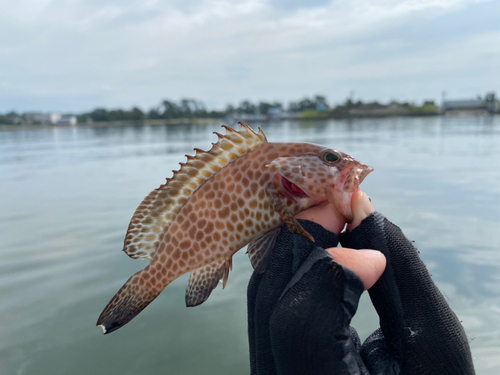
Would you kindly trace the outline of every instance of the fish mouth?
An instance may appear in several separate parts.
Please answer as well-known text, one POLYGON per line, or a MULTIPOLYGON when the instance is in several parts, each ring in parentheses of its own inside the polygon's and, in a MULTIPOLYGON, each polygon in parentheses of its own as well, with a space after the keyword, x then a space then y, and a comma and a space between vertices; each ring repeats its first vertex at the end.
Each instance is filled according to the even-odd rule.
POLYGON ((285 177, 281 176, 281 184, 287 197, 292 199, 295 198, 309 198, 309 197, 302 189, 292 182, 285 178, 285 177))
POLYGON ((358 191, 359 187, 364 180, 375 168, 368 166, 364 164, 359 163, 353 166, 348 173, 346 178, 344 182, 342 190, 347 193, 354 193, 358 191))
POLYGON ((366 165, 363 165, 364 167, 358 176, 359 184, 361 184, 364 180, 370 173, 374 171, 374 168, 370 166, 366 165))

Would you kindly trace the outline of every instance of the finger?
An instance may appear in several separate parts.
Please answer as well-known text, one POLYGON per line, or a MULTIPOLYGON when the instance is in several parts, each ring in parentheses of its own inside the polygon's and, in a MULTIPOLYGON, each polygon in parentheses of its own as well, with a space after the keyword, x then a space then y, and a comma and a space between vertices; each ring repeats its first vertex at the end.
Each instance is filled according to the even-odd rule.
POLYGON ((368 216, 375 211, 370 198, 366 193, 362 193, 364 194, 364 198, 363 205, 365 214, 368 216))
POLYGON ((386 258, 381 252, 374 250, 367 249, 357 250, 346 248, 340 248, 330 248, 326 250, 332 255, 336 262, 349 269, 359 276, 363 282, 365 289, 366 290, 370 289, 381 276, 385 270, 386 264, 386 258))
POLYGON ((347 230, 351 231, 357 227, 365 218, 375 211, 368 196, 360 190, 353 195, 351 201, 351 209, 353 213, 353 221, 347 226, 347 230))
POLYGON ((359 191, 352 195, 351 204, 351 208, 353 215, 353 219, 351 223, 347 226, 347 230, 351 231, 359 225, 363 219, 364 219, 368 216, 365 212, 365 192, 359 191))
POLYGON ((302 219, 312 221, 318 223, 326 229, 337 234, 337 235, 341 232, 345 225, 346 221, 344 217, 332 204, 328 203, 328 204, 314 206, 306 210, 301 212, 294 217, 297 219, 302 219))

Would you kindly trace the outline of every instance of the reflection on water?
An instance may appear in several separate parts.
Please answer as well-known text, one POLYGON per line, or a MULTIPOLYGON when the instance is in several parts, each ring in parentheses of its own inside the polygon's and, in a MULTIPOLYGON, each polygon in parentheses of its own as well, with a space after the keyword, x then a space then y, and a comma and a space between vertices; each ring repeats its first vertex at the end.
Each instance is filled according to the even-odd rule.
MULTIPOLYGON (((137 205, 147 193, 161 184, 195 146, 207 150, 216 139, 212 132, 219 131, 219 124, 179 126, 68 128, 0 133, 0 237, 2 241, 0 271, 0 374, 157 374, 172 373, 195 374, 245 374, 249 372, 246 326, 246 287, 252 268, 242 251, 234 258, 235 268, 224 291, 217 289, 203 306, 188 309, 184 307, 185 275, 171 284, 158 299, 127 326, 106 337, 94 325, 98 315, 110 298, 130 275, 144 267, 144 262, 130 260, 120 252, 128 221, 137 205)), ((376 168, 363 184, 377 208, 402 228, 410 239, 414 239, 435 280, 462 321, 470 338, 478 374, 497 374, 500 370, 500 275, 500 224, 500 119, 496 117, 400 119, 300 122, 260 124, 270 141, 308 141, 339 149, 376 168)), ((354 324, 365 338, 375 327, 377 320, 367 298, 363 298, 354 324)))

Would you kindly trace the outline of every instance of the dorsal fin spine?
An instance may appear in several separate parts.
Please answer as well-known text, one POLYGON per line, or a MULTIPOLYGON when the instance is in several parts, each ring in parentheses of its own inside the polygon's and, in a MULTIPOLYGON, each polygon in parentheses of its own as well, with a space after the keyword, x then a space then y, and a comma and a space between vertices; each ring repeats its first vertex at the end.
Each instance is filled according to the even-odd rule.
POLYGON ((219 142, 222 148, 227 151, 229 149, 235 148, 238 152, 240 155, 245 153, 245 150, 243 149, 234 142, 229 138, 220 134, 221 133, 215 132, 214 132, 219 138, 219 142))
POLYGON ((261 128, 259 126, 258 131, 257 135, 261 138, 262 141, 268 143, 267 138, 261 128))
POLYGON ((251 145, 251 142, 250 142, 238 132, 231 128, 225 125, 222 125, 223 128, 226 129, 226 132, 237 139, 241 140, 241 142, 251 145))

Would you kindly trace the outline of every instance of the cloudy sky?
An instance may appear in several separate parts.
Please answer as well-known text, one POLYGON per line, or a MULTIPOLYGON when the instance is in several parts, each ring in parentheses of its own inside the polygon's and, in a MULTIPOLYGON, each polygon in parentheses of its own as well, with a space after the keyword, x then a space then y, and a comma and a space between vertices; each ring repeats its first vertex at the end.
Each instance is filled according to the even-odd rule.
POLYGON ((325 94, 331 103, 342 102, 352 91, 355 99, 387 101, 393 99, 419 102, 427 98, 440 100, 443 89, 449 98, 473 97, 493 90, 500 94, 500 1, 440 0, 401 1, 395 0, 193 0, 19 0, 13 1, 1 0, 0 5, 0 112, 15 110, 82 112, 98 107, 129 108, 135 105, 147 110, 158 104, 163 97, 174 100, 184 97, 200 99, 210 108, 222 108, 229 103, 237 104, 244 99, 286 102, 317 94, 325 94))

